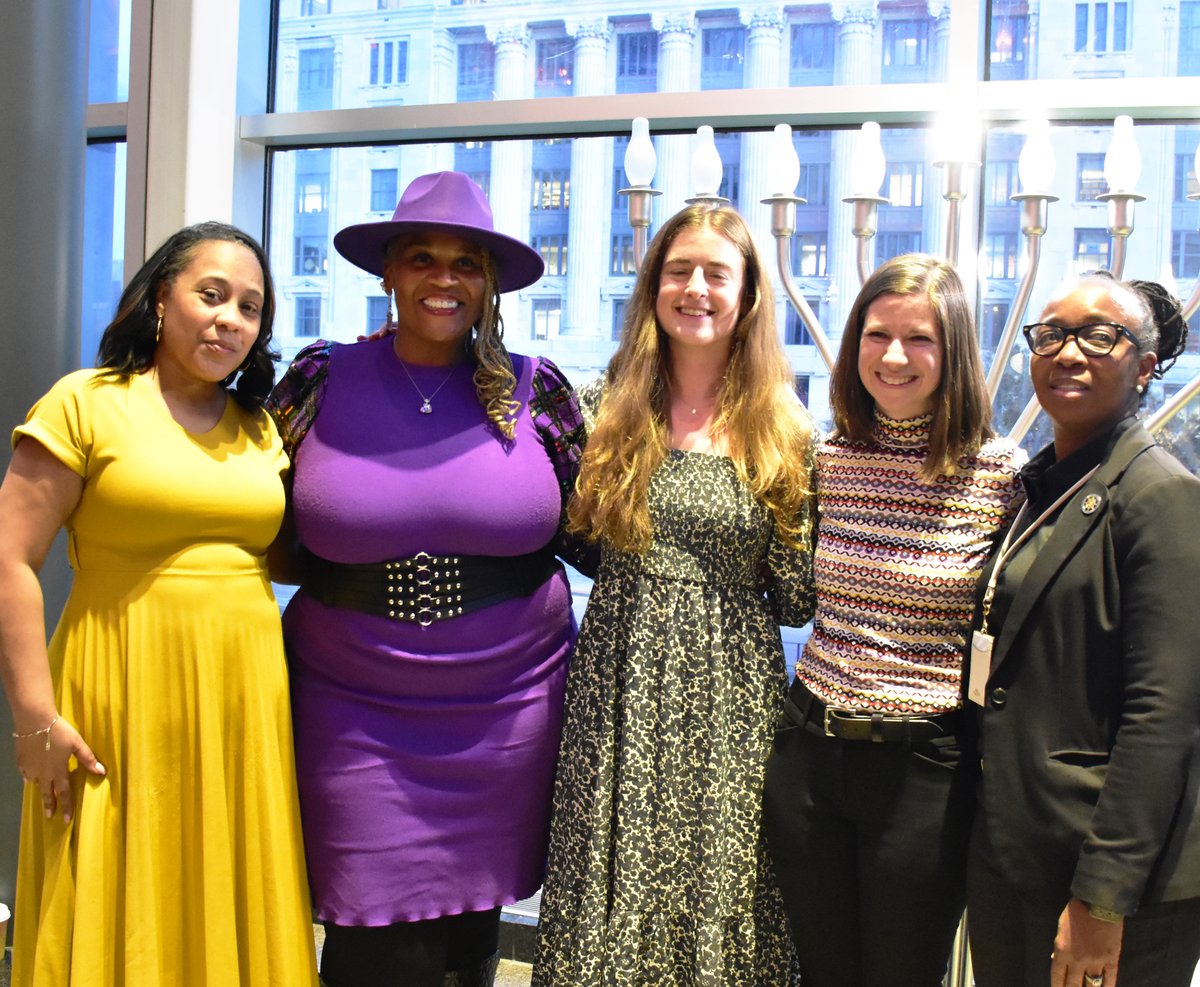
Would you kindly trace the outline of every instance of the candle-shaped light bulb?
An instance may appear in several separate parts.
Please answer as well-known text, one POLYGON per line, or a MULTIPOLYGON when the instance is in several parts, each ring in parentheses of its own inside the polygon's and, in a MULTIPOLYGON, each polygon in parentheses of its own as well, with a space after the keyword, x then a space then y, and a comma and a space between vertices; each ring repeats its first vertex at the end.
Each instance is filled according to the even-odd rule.
POLYGON ((1140 176, 1142 162, 1140 151, 1134 138, 1133 119, 1127 115, 1120 115, 1115 118, 1112 135, 1104 160, 1104 176, 1111 192, 1132 192, 1140 176))
POLYGON ((867 121, 862 126, 856 140, 851 167, 851 191, 853 197, 866 198, 877 197, 886 172, 886 161, 881 142, 881 132, 879 124, 873 121, 867 121))
POLYGON ((653 142, 650 137, 648 119, 644 117, 638 117, 633 119, 631 136, 625 152, 624 163, 625 175, 631 187, 648 187, 652 183, 656 168, 656 154, 653 142))
POLYGON ((771 195, 793 196, 800 177, 800 162, 792 138, 792 128, 786 124, 778 124, 774 129, 768 162, 769 166, 768 182, 771 195))
POLYGON ((946 111, 938 116, 933 135, 935 161, 960 163, 977 162, 978 156, 980 127, 977 115, 966 109, 959 108, 946 111))
POLYGON ((1056 166, 1049 121, 1044 118, 1035 118, 1028 123, 1026 140, 1018 159, 1018 174, 1022 193, 1044 194, 1048 193, 1055 174, 1056 166))
POLYGON ((691 176, 694 193, 697 198, 718 196, 723 172, 723 166, 715 144, 713 127, 703 124, 696 131, 696 142, 691 161, 691 176))

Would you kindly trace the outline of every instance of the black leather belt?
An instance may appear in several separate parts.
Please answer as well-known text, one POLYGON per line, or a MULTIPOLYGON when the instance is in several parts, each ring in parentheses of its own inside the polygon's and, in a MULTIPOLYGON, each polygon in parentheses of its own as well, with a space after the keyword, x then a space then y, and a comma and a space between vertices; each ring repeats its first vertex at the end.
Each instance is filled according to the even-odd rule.
POLYGON ((436 556, 421 552, 411 557, 368 564, 339 564, 306 552, 302 590, 328 606, 350 609, 424 626, 488 607, 501 601, 530 595, 557 571, 560 566, 549 546, 539 551, 519 556, 478 556, 470 555, 436 556))
POLYGON ((828 706, 798 680, 793 685, 785 704, 785 713, 797 726, 819 725, 826 736, 848 741, 867 741, 875 743, 918 743, 945 736, 955 736, 961 713, 960 709, 941 714, 916 716, 884 713, 828 706))

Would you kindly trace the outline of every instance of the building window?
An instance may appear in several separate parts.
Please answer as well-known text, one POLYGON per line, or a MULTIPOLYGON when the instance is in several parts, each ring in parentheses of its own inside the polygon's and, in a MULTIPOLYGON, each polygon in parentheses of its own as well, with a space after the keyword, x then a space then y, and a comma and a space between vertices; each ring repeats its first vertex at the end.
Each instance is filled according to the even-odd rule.
MULTIPOLYGON (((793 306, 789 303, 787 307, 787 315, 785 320, 784 339, 785 345, 814 345, 813 340, 806 327, 793 306)), ((819 299, 813 296, 805 296, 814 313, 819 313, 819 299)))
POLYGON ((386 325, 388 318, 388 297, 383 295, 374 295, 366 297, 366 322, 363 335, 370 335, 386 325))
POLYGON ((612 312, 611 339, 615 342, 620 340, 623 329, 628 300, 627 298, 614 298, 612 304, 612 312))
POLYGON ((1174 184, 1174 201, 1181 204, 1188 201, 1187 195, 1200 193, 1200 177, 1195 174, 1194 151, 1187 154, 1175 154, 1174 184))
POLYGON ((743 83, 744 29, 737 27, 704 28, 702 35, 701 88, 705 90, 716 89, 741 89, 743 83))
POLYGON ((825 276, 827 272, 827 234, 823 232, 798 232, 793 236, 792 254, 794 271, 797 276, 806 277, 818 277, 825 276))
POLYGON ((1107 229, 1083 228, 1075 230, 1075 274, 1081 275, 1108 267, 1110 238, 1107 229))
POLYGON ((633 239, 632 234, 619 234, 612 236, 609 274, 622 276, 629 275, 637 275, 636 267, 634 262, 633 239))
POLYGON ((532 210, 563 210, 570 207, 570 170, 556 170, 534 170, 532 183, 533 189, 532 210))
POLYGON ((393 212, 398 201, 397 192, 397 169, 392 168, 384 169, 371 169, 371 176, 370 210, 374 212, 393 212))
POLYGON ((1176 278, 1195 278, 1200 277, 1200 232, 1194 231, 1174 231, 1172 237, 1172 269, 1176 278))
POLYGON ((982 348, 989 351, 994 351, 1002 335, 1007 321, 1010 305, 1006 302, 991 302, 985 304, 980 329, 980 343, 982 348))
POLYGON ((991 22, 991 41, 989 78, 993 80, 1027 79, 1028 21, 1028 15, 1000 13, 993 7, 991 22))
POLYGON ((793 86, 829 83, 833 82, 834 55, 836 48, 835 26, 831 23, 794 24, 791 28, 789 56, 789 84, 793 86))
POLYGON ((921 233, 917 231, 904 231, 900 232, 889 232, 878 234, 876 238, 876 267, 895 257, 903 254, 919 252, 921 248, 921 233))
POLYGON ((322 214, 327 213, 330 172, 330 152, 327 148, 297 152, 295 185, 296 201, 296 213, 301 215, 322 214))
POLYGON ((1180 18, 1179 40, 1178 75, 1200 75, 1200 0, 1182 0, 1179 10, 1180 18))
POLYGON ((333 105, 334 52, 332 47, 302 49, 299 53, 298 68, 297 110, 301 111, 330 110, 333 105))
POLYGON ((296 235, 294 241, 293 274, 299 276, 320 276, 328 273, 328 241, 326 236, 312 236, 296 235))
POLYGON ((534 339, 544 340, 558 337, 561 319, 561 297, 545 297, 534 299, 532 305, 533 330, 532 335, 534 339))
POLYGON ((331 13, 332 0, 300 0, 300 12, 301 16, 311 16, 331 13))
POLYGON ((383 86, 406 83, 407 79, 408 40, 404 39, 397 40, 373 41, 368 44, 368 84, 372 86, 383 86))
POLYGON ((573 82, 574 66, 574 42, 572 38, 539 39, 536 44, 536 92, 538 96, 570 95, 573 82))
POLYGON ((296 298, 295 336, 299 338, 315 338, 320 335, 321 321, 321 298, 317 296, 300 296, 296 298))
POLYGON ((658 38, 656 32, 618 34, 617 55, 616 93, 655 92, 657 87, 657 68, 658 38))
POLYGON ((830 174, 831 165, 827 163, 801 164, 800 177, 795 195, 805 198, 808 206, 827 206, 829 202, 830 174))
POLYGON ((923 164, 919 162, 890 162, 887 166, 887 173, 884 184, 887 191, 886 196, 893 207, 919 207, 923 205, 923 164))
POLYGON ((1018 238, 1016 233, 987 234, 984 244, 984 276, 991 280, 1014 280, 1017 276, 1018 238))
POLYGON ((1100 195, 1108 191, 1108 187, 1104 175, 1104 155, 1100 153, 1077 154, 1077 202, 1096 201, 1100 195))
POLYGON ((1016 160, 997 160, 987 162, 985 178, 985 203, 990 206, 1008 206, 1012 204, 1011 196, 1019 192, 1018 169, 1016 160))
POLYGON ((494 47, 488 42, 459 43, 457 50, 457 101, 461 102, 490 100, 493 96, 494 84, 494 47))
POLYGON ((377 0, 377 10, 385 10, 402 9, 405 0, 377 0))
POLYGON ((564 233, 533 236, 531 246, 542 256, 545 265, 545 275, 565 275, 567 271, 567 247, 568 235, 564 233))
POLYGON ((807 374, 793 374, 793 384, 794 390, 801 402, 807 406, 810 394, 810 383, 811 375, 807 374))
POLYGON ((1125 51, 1127 47, 1128 3, 1111 0, 1095 0, 1091 3, 1077 3, 1075 7, 1075 51, 1099 53, 1110 51, 1125 51))
POLYGON ((920 19, 899 19, 883 21, 883 61, 882 82, 926 81, 929 61, 929 21, 920 19))

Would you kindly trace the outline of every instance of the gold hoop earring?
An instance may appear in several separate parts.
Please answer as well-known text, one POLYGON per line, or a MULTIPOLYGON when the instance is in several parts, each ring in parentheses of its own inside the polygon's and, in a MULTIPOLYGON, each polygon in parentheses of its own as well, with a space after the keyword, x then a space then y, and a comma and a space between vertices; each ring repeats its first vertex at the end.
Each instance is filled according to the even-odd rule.
POLYGON ((159 313, 157 321, 155 341, 157 345, 161 340, 163 325, 163 315, 159 313))

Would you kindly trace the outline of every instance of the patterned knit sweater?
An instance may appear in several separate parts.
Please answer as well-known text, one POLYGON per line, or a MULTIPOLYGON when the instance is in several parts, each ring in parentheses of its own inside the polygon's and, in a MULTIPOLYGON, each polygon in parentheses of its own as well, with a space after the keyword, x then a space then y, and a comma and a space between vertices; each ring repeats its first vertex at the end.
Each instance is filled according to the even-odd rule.
POLYGON ((832 706, 916 714, 949 711, 961 705, 961 669, 974 606, 977 580, 997 530, 1003 528, 1015 513, 1020 485, 1016 476, 1026 456, 1007 439, 992 439, 974 456, 960 459, 956 473, 927 482, 919 475, 927 453, 931 416, 899 421, 877 415, 871 444, 829 439, 817 449, 819 523, 814 565, 817 606, 813 632, 797 666, 797 677, 817 696, 832 706))

